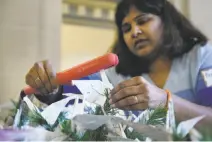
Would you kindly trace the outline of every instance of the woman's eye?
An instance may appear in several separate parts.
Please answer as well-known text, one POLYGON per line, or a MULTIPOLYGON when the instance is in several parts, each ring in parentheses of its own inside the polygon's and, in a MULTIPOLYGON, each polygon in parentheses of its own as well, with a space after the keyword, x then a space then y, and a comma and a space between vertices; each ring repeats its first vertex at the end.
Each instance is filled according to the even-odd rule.
POLYGON ((122 27, 122 29, 123 33, 127 33, 128 32, 131 30, 131 25, 129 24, 124 24, 122 27))
POLYGON ((149 20, 149 18, 145 17, 146 18, 141 18, 136 21, 136 22, 138 25, 142 25, 148 22, 149 20))

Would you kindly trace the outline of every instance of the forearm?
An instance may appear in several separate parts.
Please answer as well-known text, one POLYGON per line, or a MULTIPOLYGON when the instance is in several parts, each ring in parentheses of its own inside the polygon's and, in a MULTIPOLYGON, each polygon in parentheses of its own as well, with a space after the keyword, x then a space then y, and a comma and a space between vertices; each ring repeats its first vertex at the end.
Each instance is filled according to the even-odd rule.
POLYGON ((174 109, 175 107, 175 113, 177 121, 183 121, 194 118, 195 117, 205 115, 205 118, 197 124, 196 128, 201 128, 205 126, 210 127, 208 126, 212 126, 212 108, 207 107, 198 105, 190 102, 179 97, 175 95, 173 95, 174 109))

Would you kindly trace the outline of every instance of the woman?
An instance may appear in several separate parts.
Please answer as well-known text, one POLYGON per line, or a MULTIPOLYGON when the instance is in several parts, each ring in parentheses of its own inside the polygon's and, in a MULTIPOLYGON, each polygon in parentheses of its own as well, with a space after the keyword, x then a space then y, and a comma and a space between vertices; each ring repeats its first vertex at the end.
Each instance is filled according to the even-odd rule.
MULTIPOLYGON (((211 82, 212 62, 212 48, 208 43, 207 38, 198 30, 181 14, 175 9, 171 3, 165 0, 124 0, 118 4, 116 15, 116 23, 118 30, 118 34, 119 38, 114 51, 119 57, 120 62, 117 67, 107 70, 107 75, 109 79, 114 86, 114 88, 111 92, 110 102, 113 107, 119 108, 125 110, 134 110, 138 112, 147 108, 154 108, 160 105, 165 106, 167 101, 167 92, 164 90, 167 89, 171 92, 174 104, 177 121, 186 120, 198 116, 203 115, 207 116, 197 126, 212 125, 212 86, 211 82)), ((40 100, 48 104, 62 99, 61 95, 64 90, 62 87, 58 87, 53 73, 51 67, 46 60, 35 64, 26 76, 26 83, 31 86, 39 90, 41 94, 37 95, 40 100), (42 94, 50 94, 45 96, 41 95, 42 94)))

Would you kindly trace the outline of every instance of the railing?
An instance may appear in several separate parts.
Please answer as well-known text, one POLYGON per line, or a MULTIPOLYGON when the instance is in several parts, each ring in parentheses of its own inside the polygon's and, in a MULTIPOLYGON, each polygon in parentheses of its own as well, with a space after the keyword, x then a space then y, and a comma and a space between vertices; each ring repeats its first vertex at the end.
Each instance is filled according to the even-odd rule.
POLYGON ((108 0, 63 0, 63 8, 62 6, 63 12, 63 22, 67 24, 73 24, 91 26, 103 28, 114 28, 114 19, 116 4, 117 4, 115 0, 112 1, 108 0))

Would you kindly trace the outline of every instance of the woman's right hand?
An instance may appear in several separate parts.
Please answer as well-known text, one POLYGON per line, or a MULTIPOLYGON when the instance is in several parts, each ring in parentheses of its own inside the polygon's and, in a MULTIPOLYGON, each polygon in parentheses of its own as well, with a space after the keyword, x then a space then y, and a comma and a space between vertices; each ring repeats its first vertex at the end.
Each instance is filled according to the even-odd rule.
POLYGON ((53 70, 51 64, 46 60, 40 62, 36 62, 26 75, 25 80, 26 84, 30 86, 38 91, 40 95, 46 95, 52 93, 56 90, 57 90, 59 86, 56 80, 56 74, 53 70))

